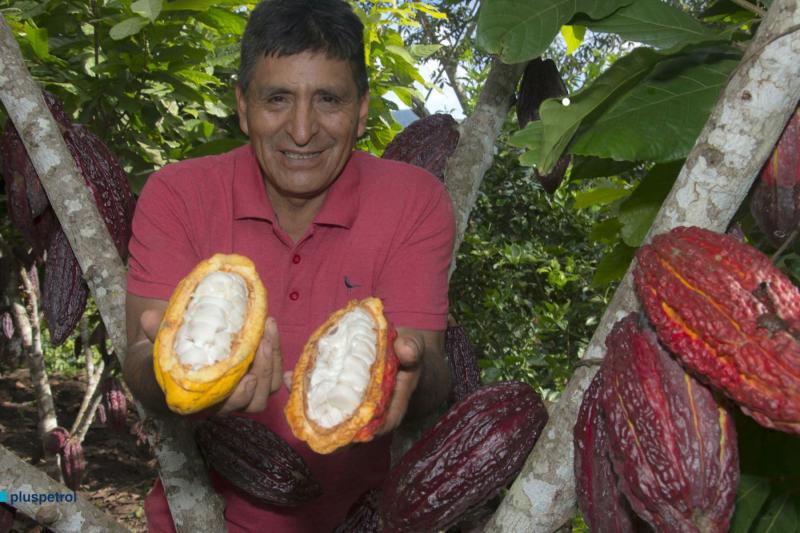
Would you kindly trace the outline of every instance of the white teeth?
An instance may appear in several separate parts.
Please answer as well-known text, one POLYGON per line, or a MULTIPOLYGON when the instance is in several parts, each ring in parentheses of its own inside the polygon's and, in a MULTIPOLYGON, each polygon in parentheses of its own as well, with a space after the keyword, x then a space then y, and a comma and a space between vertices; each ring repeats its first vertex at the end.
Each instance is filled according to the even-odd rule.
POLYGON ((283 152, 286 157, 290 159, 301 160, 310 159, 318 155, 320 152, 308 153, 301 153, 283 152))

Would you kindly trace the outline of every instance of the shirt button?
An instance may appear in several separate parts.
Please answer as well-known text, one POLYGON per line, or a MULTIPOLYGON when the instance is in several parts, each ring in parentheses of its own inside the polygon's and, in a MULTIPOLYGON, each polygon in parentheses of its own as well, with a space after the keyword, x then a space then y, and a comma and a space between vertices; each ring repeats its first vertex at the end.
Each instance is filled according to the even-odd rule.
POLYGON ((301 259, 301 256, 297 254, 295 254, 292 259, 292 261, 295 265, 296 264, 300 263, 301 259))
POLYGON ((298 300, 300 295, 299 294, 297 291, 293 291, 289 294, 289 298, 293 301, 294 301, 298 300))

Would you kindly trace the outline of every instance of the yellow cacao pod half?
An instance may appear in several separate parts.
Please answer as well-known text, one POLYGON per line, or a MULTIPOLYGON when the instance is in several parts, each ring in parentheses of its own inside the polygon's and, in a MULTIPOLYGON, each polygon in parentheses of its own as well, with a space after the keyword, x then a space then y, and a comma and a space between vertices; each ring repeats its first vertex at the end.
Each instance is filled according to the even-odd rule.
POLYGON ((165 395, 167 404, 172 411, 183 414, 194 413, 217 403, 229 396, 249 367, 263 334, 267 310, 267 293, 251 260, 244 256, 217 254, 198 264, 177 286, 170 299, 156 338, 153 355, 155 376, 165 395))
POLYGON ((293 372, 291 392, 285 411, 286 418, 295 436, 304 441, 317 453, 327 454, 352 442, 365 442, 371 440, 384 421, 395 383, 398 361, 392 347, 396 334, 384 318, 382 302, 376 298, 368 298, 360 301, 355 300, 333 314, 310 337, 293 372))

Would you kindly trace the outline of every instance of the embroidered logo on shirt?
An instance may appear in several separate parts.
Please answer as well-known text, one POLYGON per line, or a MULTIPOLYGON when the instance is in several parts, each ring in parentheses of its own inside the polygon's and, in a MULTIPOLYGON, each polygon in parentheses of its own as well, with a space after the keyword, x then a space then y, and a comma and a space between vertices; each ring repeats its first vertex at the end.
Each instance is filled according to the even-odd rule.
POLYGON ((347 293, 349 297, 353 288, 356 288, 362 286, 359 284, 355 284, 350 281, 348 277, 349 276, 344 276, 344 283, 347 289, 347 293))

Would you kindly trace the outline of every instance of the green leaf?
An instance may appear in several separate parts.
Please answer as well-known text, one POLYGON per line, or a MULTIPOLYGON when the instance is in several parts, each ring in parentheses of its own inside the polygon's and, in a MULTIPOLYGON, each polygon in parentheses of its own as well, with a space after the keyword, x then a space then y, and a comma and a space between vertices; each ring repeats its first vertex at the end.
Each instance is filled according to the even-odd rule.
POLYGON ((570 173, 570 179, 586 179, 600 177, 616 176, 623 172, 629 171, 635 166, 635 162, 627 161, 617 161, 602 158, 583 156, 574 156, 572 162, 572 167, 570 173))
POLYGON ((618 185, 612 184, 607 184, 584 191, 575 194, 574 209, 582 209, 593 206, 607 205, 630 195, 630 191, 618 185))
POLYGON ((412 54, 411 55, 419 59, 423 59, 428 57, 440 49, 443 46, 439 44, 431 45, 416 44, 408 47, 408 51, 412 54))
POLYGON ((540 172, 546 173, 550 172, 584 119, 599 108, 606 105, 627 91, 649 73, 662 56, 650 48, 638 48, 618 60, 589 86, 570 97, 570 104, 565 106, 560 99, 545 100, 540 107, 540 114, 544 128, 541 158, 539 164, 540 172))
POLYGON ((594 19, 599 19, 608 15, 620 7, 630 4, 632 0, 483 0, 480 9, 477 33, 477 45, 488 52, 500 55, 502 60, 507 63, 517 63, 541 56, 564 25, 577 13, 584 13, 594 19))
POLYGON ((162 10, 166 12, 171 11, 179 11, 183 10, 192 11, 205 11, 213 7, 223 6, 221 5, 238 6, 244 3, 240 0, 173 0, 175 1, 170 1, 163 5, 162 10))
POLYGON ((113 26, 110 30, 109 34, 113 40, 120 40, 135 34, 137 33, 145 26, 149 23, 148 19, 138 16, 127 19, 113 26))
POLYGON ((628 246, 623 243, 619 243, 613 250, 607 253, 599 262, 592 279, 591 286, 597 288, 604 287, 611 283, 622 279, 630 264, 637 249, 628 246))
POLYGON ((230 12, 226 10, 213 7, 202 13, 197 15, 198 19, 216 30, 221 34, 226 35, 241 35, 246 25, 246 19, 242 16, 230 12))
POLYGON ((508 141, 512 146, 529 149, 520 158, 520 163, 524 166, 534 166, 538 163, 540 156, 541 146, 543 138, 543 125, 541 121, 531 121, 523 129, 516 132, 511 135, 508 141))
POLYGON ((567 55, 571 55, 579 48, 583 41, 586 29, 586 26, 574 25, 566 25, 561 27, 561 34, 565 41, 567 46, 566 51, 567 55))
POLYGON ((749 532, 760 513, 770 493, 770 485, 768 480, 762 477, 743 474, 741 477, 738 489, 734 515, 731 522, 730 533, 744 533, 749 532))
POLYGON ((626 40, 647 44, 656 48, 664 49, 688 43, 708 41, 717 37, 716 33, 682 10, 661 0, 637 0, 631 4, 600 20, 578 19, 593 31, 598 32, 615 33, 626 40))
POLYGON ((191 150, 184 155, 187 157, 196 157, 219 154, 232 150, 247 143, 247 139, 225 138, 208 142, 197 147, 191 150))
POLYGON ((777 497, 771 498, 767 505, 764 513, 754 525, 752 529, 752 533, 794 533, 798 531, 798 521, 800 513, 798 506, 797 498, 792 498, 790 493, 783 493, 777 497))
POLYGON ((592 227, 588 239, 594 242, 599 242, 607 244, 612 244, 618 241, 618 235, 621 228, 621 224, 617 218, 611 218, 595 223, 592 227))
POLYGON ((618 217, 621 224, 621 235, 625 244, 636 248, 641 245, 664 200, 669 193, 683 165, 683 160, 675 162, 654 166, 642 180, 630 196, 620 206, 618 217))
POLYGON ((629 161, 644 160, 663 162, 685 158, 694 144, 731 72, 740 61, 727 58, 705 64, 706 58, 683 56, 664 61, 647 78, 610 106, 589 128, 578 135, 570 149, 572 153, 629 161))
POLYGON ((415 61, 411 54, 403 46, 399 46, 387 44, 385 47, 385 49, 395 55, 400 57, 408 63, 415 66, 415 61))
POLYGON ((32 49, 38 58, 45 60, 50 56, 48 41, 48 32, 46 28, 38 28, 26 22, 24 25, 24 30, 28 41, 32 49))
POLYGON ((145 18, 152 22, 157 19, 162 9, 162 0, 137 0, 131 4, 131 8, 132 12, 145 18))

